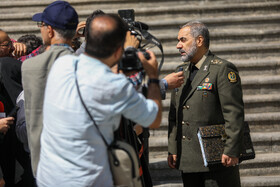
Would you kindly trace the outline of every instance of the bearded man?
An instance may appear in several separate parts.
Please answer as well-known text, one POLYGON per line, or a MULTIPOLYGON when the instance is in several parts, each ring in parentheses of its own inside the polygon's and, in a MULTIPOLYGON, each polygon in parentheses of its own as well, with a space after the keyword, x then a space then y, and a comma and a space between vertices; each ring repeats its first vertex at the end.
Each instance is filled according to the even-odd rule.
POLYGON ((196 21, 192 21, 182 26, 179 31, 177 48, 181 54, 182 64, 178 66, 177 70, 183 70, 185 81, 181 87, 172 92, 169 116, 168 143, 168 163, 171 168, 176 168, 181 171, 184 187, 189 186, 198 187, 211 185, 212 186, 219 186, 236 187, 240 186, 240 179, 238 163, 241 151, 244 117, 244 106, 242 98, 242 94, 241 81, 236 68, 233 64, 216 56, 209 51, 209 33, 208 29, 203 23, 196 21), (225 124, 225 129, 228 136, 225 143, 225 148, 221 158, 221 163, 204 167, 202 155, 197 135, 198 128, 202 126, 215 125, 217 124, 225 124))

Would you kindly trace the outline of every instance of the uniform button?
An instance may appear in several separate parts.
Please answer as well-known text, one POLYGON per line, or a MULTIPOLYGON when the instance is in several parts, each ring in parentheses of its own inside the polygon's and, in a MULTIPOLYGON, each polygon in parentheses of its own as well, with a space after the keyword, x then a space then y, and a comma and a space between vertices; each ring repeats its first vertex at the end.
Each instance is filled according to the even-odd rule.
POLYGON ((183 109, 189 109, 191 107, 189 105, 185 105, 184 104, 183 109))
POLYGON ((186 136, 182 136, 182 139, 185 140, 186 138, 186 136))
POLYGON ((184 123, 186 122, 182 121, 182 125, 186 124, 184 123))

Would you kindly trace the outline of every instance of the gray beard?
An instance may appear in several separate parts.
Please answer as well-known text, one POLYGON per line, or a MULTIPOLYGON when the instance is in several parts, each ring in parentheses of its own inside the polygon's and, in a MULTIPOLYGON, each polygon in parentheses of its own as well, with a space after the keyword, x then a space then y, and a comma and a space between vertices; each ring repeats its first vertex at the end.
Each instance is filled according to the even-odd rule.
POLYGON ((197 49, 195 41, 192 43, 192 45, 189 51, 187 52, 183 50, 180 50, 180 52, 182 51, 186 53, 186 55, 182 56, 181 55, 181 59, 183 62, 187 62, 191 60, 195 55, 197 51, 197 49))

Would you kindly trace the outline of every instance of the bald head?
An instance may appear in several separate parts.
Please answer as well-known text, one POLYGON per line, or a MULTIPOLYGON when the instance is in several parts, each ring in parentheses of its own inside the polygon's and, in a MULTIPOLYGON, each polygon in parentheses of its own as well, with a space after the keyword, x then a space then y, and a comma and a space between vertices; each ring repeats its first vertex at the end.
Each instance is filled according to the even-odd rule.
POLYGON ((109 32, 113 30, 114 28, 115 30, 116 24, 115 20, 111 17, 105 16, 97 16, 92 22, 90 26, 90 29, 95 30, 98 32, 109 32))
POLYGON ((9 41, 10 39, 6 32, 5 32, 2 30, 0 30, 0 44, 1 44, 6 41, 9 41))
POLYGON ((127 26, 119 16, 114 14, 105 14, 103 15, 99 15, 94 18, 90 23, 89 26, 89 30, 87 34, 86 50, 86 53, 94 57, 101 58, 106 58, 110 56, 121 46, 123 46, 125 39, 127 29, 128 30, 127 26))
POLYGON ((2 30, 0 30, 0 57, 11 57, 13 56, 12 53, 14 49, 13 45, 12 44, 11 40, 8 35, 7 33, 2 30))

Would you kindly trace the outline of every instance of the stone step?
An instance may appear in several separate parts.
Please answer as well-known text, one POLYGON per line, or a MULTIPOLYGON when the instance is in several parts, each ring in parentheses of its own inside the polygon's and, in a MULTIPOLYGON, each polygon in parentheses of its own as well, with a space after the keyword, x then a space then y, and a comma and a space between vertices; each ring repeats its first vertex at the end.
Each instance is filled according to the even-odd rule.
MULTIPOLYGON (((243 99, 245 106, 245 113, 247 114, 254 113, 256 114, 266 112, 279 112, 280 114, 280 94, 259 94, 257 95, 245 95, 244 94, 243 99)), ((169 98, 162 101, 163 109, 167 111, 169 110, 170 104, 170 98, 169 98)))
MULTIPOLYGON (((265 153, 280 152, 280 145, 279 147, 280 141, 280 133, 279 131, 275 131, 273 132, 252 132, 250 133, 251 137, 254 147, 256 153, 265 153)), ((168 140, 167 135, 167 131, 165 131, 165 136, 164 134, 158 135, 151 135, 149 141, 149 145, 150 153, 153 152, 167 151, 168 140)))
MULTIPOLYGON (((78 10, 93 10, 99 8, 108 9, 110 10, 120 8, 124 9, 133 7, 133 8, 137 9, 136 16, 141 16, 141 15, 149 13, 149 15, 164 15, 168 16, 173 15, 186 15, 186 12, 190 14, 220 14, 225 11, 230 15, 234 14, 239 15, 241 11, 243 14, 254 13, 262 13, 267 11, 271 11, 271 12, 279 10, 279 2, 275 1, 265 2, 256 2, 252 3, 244 2, 243 3, 237 2, 229 2, 225 4, 218 1, 216 2, 210 1, 212 2, 203 1, 205 2, 189 1, 187 5, 186 5, 185 1, 176 1, 176 5, 171 1, 142 1, 140 2, 136 0, 123 0, 119 1, 115 0, 108 1, 108 0, 101 1, 91 0, 71 0, 68 2, 78 10), (157 4, 160 3, 160 6, 157 4)), ((16 8, 21 8, 24 10, 36 10, 47 5, 53 1, 45 0, 43 1, 25 1, 1 2, 0 9, 4 9, 3 13, 17 13, 16 8), (9 7, 10 11, 5 10, 9 7)))
MULTIPOLYGON (((280 176, 278 175, 274 175, 270 176, 251 176, 241 177, 241 187, 279 187, 280 185, 280 176)), ((183 187, 183 184, 181 180, 176 178, 174 181, 165 181, 167 180, 161 181, 154 181, 154 186, 157 187, 183 187)), ((172 172, 174 172, 173 170, 172 172)))
MULTIPOLYGON (((233 58, 237 59, 241 58, 242 59, 250 58, 249 59, 253 57, 258 59, 267 57, 277 57, 279 54, 280 48, 279 41, 272 41, 264 43, 260 42, 240 43, 220 44, 216 44, 210 45, 210 49, 213 53, 222 58, 227 59, 233 59, 233 58)), ((165 60, 169 62, 172 61, 178 61, 179 57, 178 49, 176 49, 176 45, 168 46, 163 45, 163 48, 165 56, 165 60)))
MULTIPOLYGON (((263 113, 258 113, 246 114, 245 112, 245 122, 246 120, 249 124, 251 132, 265 132, 280 131, 280 112, 265 112, 263 113)), ((167 137, 168 121, 168 113, 169 111, 165 110, 167 111, 163 111, 163 116, 160 128, 155 130, 150 130, 151 137, 152 136, 161 136, 163 135, 167 137)))
MULTIPOLYGON (((275 175, 280 175, 280 153, 267 153, 263 154, 259 153, 261 154, 256 154, 256 155, 255 159, 243 161, 240 165, 240 174, 242 177, 249 176, 257 176, 264 175, 262 176, 275 175)), ((169 175, 169 173, 175 170, 169 168, 167 161, 167 152, 163 152, 166 153, 159 157, 158 156, 153 158, 153 154, 151 152, 150 155, 150 160, 149 158, 150 163, 149 167, 152 172, 153 177, 156 181, 159 178, 163 178, 168 177, 163 175, 169 175), (158 177, 157 174, 156 174, 158 170, 163 171, 158 174, 158 177)), ((178 172, 171 177, 178 177, 178 172)), ((180 177, 180 172, 179 175, 180 177)))
MULTIPOLYGON (((280 27, 263 27, 261 25, 258 29, 254 28, 241 27, 229 28, 210 27, 209 29, 210 35, 211 44, 222 43, 234 43, 253 42, 262 41, 260 42, 268 41, 272 41, 280 38, 280 27)), ((177 42, 177 36, 179 29, 170 29, 166 28, 164 33, 163 31, 162 33, 162 29, 153 30, 152 29, 151 34, 153 34, 163 43, 168 46, 169 45, 175 46, 177 42)))
MULTIPOLYGON (((238 69, 240 76, 255 75, 279 75, 280 73, 280 61, 279 57, 266 57, 268 58, 256 59, 226 59, 236 65, 238 69)), ((174 72, 177 66, 182 63, 180 59, 180 55, 178 52, 178 57, 177 61, 165 62, 162 67, 161 70, 161 76, 164 76, 170 73, 174 72)))
MULTIPOLYGON (((243 15, 242 17, 240 12, 238 16, 213 16, 213 18, 208 16, 198 17, 187 17, 191 20, 198 19, 202 21, 208 25, 210 30, 213 29, 212 33, 216 33, 215 30, 226 29, 231 30, 230 37, 226 37, 230 34, 225 34, 221 36, 214 35, 213 39, 219 40, 228 39, 232 38, 232 42, 234 38, 240 38, 240 32, 235 34, 234 35, 234 31, 240 28, 244 28, 243 24, 247 26, 245 28, 254 30, 263 30, 263 28, 269 28, 273 29, 263 34, 267 34, 267 38, 277 36, 277 31, 279 27, 278 21, 280 16, 279 14, 275 13, 268 16, 265 14, 256 16, 255 14, 251 15, 243 15), (264 24, 268 23, 269 21, 269 25, 264 27, 264 24), (273 21, 273 20, 275 20, 275 25, 273 21), (218 28, 222 25, 222 28, 218 28), (256 26, 259 25, 259 28, 256 26)), ((43 10, 43 6, 41 9, 37 11, 33 9, 25 12, 26 13, 17 13, 5 14, 1 15, 0 20, 0 25, 2 29, 13 35, 17 35, 25 33, 39 33, 39 30, 31 20, 32 15, 37 12, 41 12, 43 10), (22 23, 19 26, 18 22, 22 23)), ((178 26, 188 21, 185 16, 176 18, 176 22, 174 19, 166 18, 163 20, 162 16, 153 20, 149 12, 145 12, 143 18, 135 19, 147 23, 150 27, 150 32, 156 36, 161 33, 163 29, 170 29, 177 30, 174 34, 178 33, 178 26)), ((92 10, 98 9, 97 8, 89 9, 91 11, 77 11, 80 17, 80 21, 85 20, 87 16, 91 14, 92 10)), ((258 33, 259 41, 262 37, 260 31, 258 33)), ((257 33, 256 31, 252 33, 257 33)))
MULTIPOLYGON (((258 75, 251 75, 247 76, 243 75, 245 76, 241 76, 241 80, 243 95, 260 95, 273 94, 277 94, 279 93, 280 85, 280 75, 262 75, 264 76, 258 75)), ((167 98, 170 98, 170 89, 167 93, 167 98)), ((161 77, 162 78, 164 77, 164 73, 161 77)), ((168 101, 164 101, 162 102, 166 102, 168 101)))
POLYGON ((257 75, 255 76, 247 76, 241 77, 242 83, 243 94, 246 95, 267 94, 276 94, 279 92, 280 84, 280 75, 267 75, 261 76, 257 75))
POLYGON ((189 21, 194 19, 198 19, 204 23, 210 28, 211 28, 215 27, 216 29, 221 28, 225 29, 229 28, 233 28, 235 25, 237 28, 244 27, 250 29, 254 28, 258 25, 264 28, 265 27, 271 27, 275 26, 277 29, 279 26, 278 22, 280 15, 279 13, 255 14, 249 15, 245 15, 243 16, 240 12, 240 15, 234 16, 226 16, 224 13, 223 16, 215 16, 211 17, 201 16, 191 17, 187 16, 179 17, 174 20, 172 17, 168 18, 165 19, 159 22, 160 21, 150 21, 146 22, 147 24, 152 26, 151 29, 165 28, 166 29, 178 29, 178 25, 181 25, 189 21))
MULTIPOLYGON (((240 76, 242 85, 243 95, 254 95, 263 94, 261 95, 270 94, 277 94, 279 93, 280 85, 280 75, 275 75, 271 74, 273 75, 252 75, 246 76, 244 75, 240 76)), ((167 94, 167 98, 171 97, 170 96, 170 91, 168 91, 167 94)), ((159 77, 162 78, 167 74, 163 74, 159 77)))

